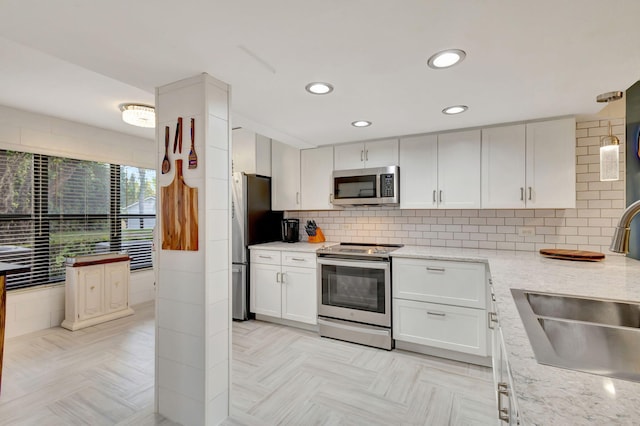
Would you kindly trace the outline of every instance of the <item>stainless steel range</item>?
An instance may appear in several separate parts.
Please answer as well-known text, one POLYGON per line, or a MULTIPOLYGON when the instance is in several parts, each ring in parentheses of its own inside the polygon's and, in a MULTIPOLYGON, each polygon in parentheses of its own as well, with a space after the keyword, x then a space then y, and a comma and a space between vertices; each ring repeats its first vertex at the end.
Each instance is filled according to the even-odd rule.
POLYGON ((318 320, 320 335, 390 350, 394 347, 391 335, 391 270, 390 253, 403 245, 386 245, 344 243, 318 250, 318 320))

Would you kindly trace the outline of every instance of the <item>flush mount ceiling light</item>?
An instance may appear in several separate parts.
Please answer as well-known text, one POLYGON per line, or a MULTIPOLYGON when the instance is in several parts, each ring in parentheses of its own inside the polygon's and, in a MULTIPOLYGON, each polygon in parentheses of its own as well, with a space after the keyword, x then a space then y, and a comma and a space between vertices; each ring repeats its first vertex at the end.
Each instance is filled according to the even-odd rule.
POLYGON ((355 127, 367 127, 371 126, 372 122, 364 120, 358 120, 351 123, 351 125, 355 127))
POLYGON ((438 52, 430 57, 428 60, 428 67, 435 69, 441 69, 450 67, 462 61, 466 57, 466 53, 459 49, 449 49, 438 52))
POLYGON ((468 106, 464 105, 454 105, 456 106, 452 106, 442 109, 442 113, 449 115, 453 115, 461 113, 467 110, 468 110, 468 106))
POLYGON ((319 95, 323 95, 332 92, 334 88, 331 84, 323 82, 313 82, 306 85, 305 88, 309 93, 319 95))
POLYGON ((155 128, 155 109, 151 106, 139 104, 121 104, 120 109, 122 112, 122 117, 123 121, 129 124, 140 127, 151 128, 155 128))

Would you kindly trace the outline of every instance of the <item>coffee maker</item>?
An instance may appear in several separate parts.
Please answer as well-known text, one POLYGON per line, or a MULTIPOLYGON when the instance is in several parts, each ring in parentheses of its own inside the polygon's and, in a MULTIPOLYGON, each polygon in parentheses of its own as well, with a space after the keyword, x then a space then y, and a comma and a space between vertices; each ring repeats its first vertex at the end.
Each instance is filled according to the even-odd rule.
POLYGON ((292 243, 299 241, 299 219, 282 219, 282 241, 292 243))

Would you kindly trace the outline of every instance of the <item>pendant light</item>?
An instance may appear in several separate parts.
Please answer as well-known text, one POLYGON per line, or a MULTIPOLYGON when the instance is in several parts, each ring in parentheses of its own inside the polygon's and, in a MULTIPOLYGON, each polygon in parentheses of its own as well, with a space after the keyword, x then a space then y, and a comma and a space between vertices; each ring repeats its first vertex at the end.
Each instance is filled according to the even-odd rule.
MULTIPOLYGON (((608 136, 602 136, 600 143, 600 181, 615 181, 619 180, 619 150, 620 142, 618 138, 612 134, 612 128, 610 119, 608 124, 609 132, 608 136)), ((621 99, 624 93, 618 91, 601 94, 597 96, 597 102, 606 102, 615 101, 621 99)))

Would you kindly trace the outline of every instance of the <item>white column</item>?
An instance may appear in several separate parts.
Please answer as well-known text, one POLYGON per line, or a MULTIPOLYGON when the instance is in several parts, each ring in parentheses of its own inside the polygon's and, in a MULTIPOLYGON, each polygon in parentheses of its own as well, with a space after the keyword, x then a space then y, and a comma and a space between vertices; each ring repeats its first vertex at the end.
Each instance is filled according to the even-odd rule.
POLYGON ((155 392, 157 412, 174 421, 186 425, 217 425, 229 416, 231 327, 230 304, 231 269, 230 264, 230 131, 229 117, 230 87, 206 74, 197 76, 156 88, 156 111, 158 115, 156 134, 158 153, 157 163, 158 189, 157 268, 158 272, 156 306, 156 367, 155 392), (161 198, 161 187, 169 185, 174 177, 177 159, 182 159, 184 180, 188 186, 198 188, 198 251, 162 250, 162 210, 176 207, 161 198), (190 130, 190 119, 195 118, 195 148, 198 158, 197 168, 189 170, 190 130), (173 153, 174 136, 178 117, 183 117, 183 138, 182 153, 173 153), (171 170, 166 174, 161 174, 161 165, 165 150, 165 125, 170 127, 169 155, 171 170))

